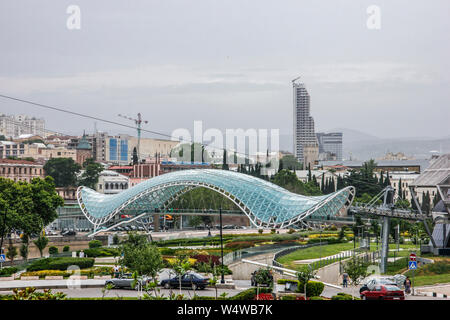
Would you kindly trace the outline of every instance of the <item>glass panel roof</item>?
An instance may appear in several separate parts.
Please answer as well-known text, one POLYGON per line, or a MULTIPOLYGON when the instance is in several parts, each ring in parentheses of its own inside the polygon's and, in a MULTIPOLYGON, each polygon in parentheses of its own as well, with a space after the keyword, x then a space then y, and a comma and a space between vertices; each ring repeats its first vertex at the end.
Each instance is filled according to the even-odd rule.
POLYGON ((238 205, 251 220, 267 223, 271 222, 279 224, 298 218, 302 219, 312 214, 320 216, 336 215, 349 200, 354 191, 354 187, 348 187, 334 193, 322 196, 305 196, 292 193, 272 183, 252 176, 227 170, 209 169, 198 169, 173 172, 155 177, 140 183, 132 188, 115 195, 105 195, 83 186, 78 195, 80 205, 85 208, 84 213, 94 220, 99 220, 109 216, 111 217, 123 210, 132 208, 142 213, 147 212, 151 213, 156 208, 162 208, 173 197, 188 190, 187 186, 196 187, 201 186, 209 188, 219 188, 219 192, 230 198, 238 205))

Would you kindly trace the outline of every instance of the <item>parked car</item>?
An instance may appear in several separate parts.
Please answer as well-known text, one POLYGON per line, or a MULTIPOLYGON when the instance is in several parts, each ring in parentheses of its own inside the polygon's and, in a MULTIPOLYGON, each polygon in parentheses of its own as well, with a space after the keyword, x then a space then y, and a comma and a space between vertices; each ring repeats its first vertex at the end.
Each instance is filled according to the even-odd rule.
POLYGON ((62 237, 63 236, 74 236, 76 235, 76 231, 75 231, 72 229, 67 229, 61 232, 62 237))
MULTIPOLYGON (((134 280, 131 273, 126 273, 119 275, 119 277, 108 280, 104 284, 107 285, 111 284, 112 285, 114 289, 118 289, 122 288, 129 289, 137 289, 136 290, 140 287, 136 285, 134 288, 133 287, 132 285, 134 280)), ((138 282, 142 285, 140 286, 144 286, 150 282, 150 279, 146 277, 138 278, 138 282)))
POLYGON ((362 300, 404 300, 404 292, 398 286, 389 284, 376 284, 373 289, 363 291, 360 295, 362 300))
MULTIPOLYGON (((205 289, 209 282, 209 278, 206 278, 199 274, 194 272, 190 272, 185 274, 181 277, 181 287, 192 288, 193 290, 200 289, 205 289)), ((179 277, 177 276, 170 279, 165 279, 161 281, 161 286, 167 289, 174 288, 178 288, 180 284, 179 277)))

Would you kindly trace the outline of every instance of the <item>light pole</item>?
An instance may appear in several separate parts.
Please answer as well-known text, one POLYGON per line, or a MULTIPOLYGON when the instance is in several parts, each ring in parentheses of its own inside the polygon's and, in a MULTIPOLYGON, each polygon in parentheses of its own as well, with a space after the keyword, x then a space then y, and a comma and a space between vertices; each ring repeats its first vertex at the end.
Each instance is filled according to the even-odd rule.
POLYGON ((220 206, 219 210, 220 224, 220 232, 221 250, 221 283, 223 284, 225 283, 224 276, 224 269, 223 252, 223 243, 222 226, 222 209, 220 206))

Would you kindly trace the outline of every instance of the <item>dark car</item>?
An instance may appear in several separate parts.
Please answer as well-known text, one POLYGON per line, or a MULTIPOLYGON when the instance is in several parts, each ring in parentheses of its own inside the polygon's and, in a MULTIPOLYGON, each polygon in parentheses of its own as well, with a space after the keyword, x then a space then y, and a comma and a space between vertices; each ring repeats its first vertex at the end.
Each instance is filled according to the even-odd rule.
POLYGON ((61 232, 61 235, 64 236, 75 236, 76 234, 76 232, 72 229, 68 230, 65 230, 61 232))
POLYGON ((361 294, 361 299, 366 300, 404 300, 404 293, 400 288, 395 285, 386 285, 376 284, 374 288, 370 290, 363 291, 361 294))
MULTIPOLYGON (((187 288, 192 288, 193 290, 200 289, 204 289, 208 285, 209 279, 204 277, 197 273, 192 272, 182 275, 181 280, 181 286, 187 288)), ((179 277, 177 276, 170 279, 166 279, 161 281, 161 286, 167 289, 174 288, 178 288, 180 284, 179 277)))
MULTIPOLYGON (((104 285, 111 285, 116 289, 122 288, 129 289, 137 289, 136 290, 140 287, 136 285, 134 288, 133 287, 132 285, 134 280, 131 273, 127 273, 123 274, 120 274, 118 278, 114 278, 106 281, 104 285)), ((144 277, 139 279, 138 280, 142 287, 143 286, 144 286, 150 282, 150 279, 144 277)))

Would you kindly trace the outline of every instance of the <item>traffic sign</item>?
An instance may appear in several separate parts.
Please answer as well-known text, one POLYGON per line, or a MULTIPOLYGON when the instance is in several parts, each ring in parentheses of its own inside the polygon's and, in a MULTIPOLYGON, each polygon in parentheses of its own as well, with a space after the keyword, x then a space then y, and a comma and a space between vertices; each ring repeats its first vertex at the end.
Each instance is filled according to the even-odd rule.
POLYGON ((409 257, 410 261, 416 261, 416 254, 415 253, 411 253, 409 257))
POLYGON ((1 254, 0 257, 0 262, 5 262, 6 261, 6 257, 5 254, 1 254))
POLYGON ((416 270, 417 268, 417 262, 415 261, 409 261, 408 266, 409 270, 416 270))

